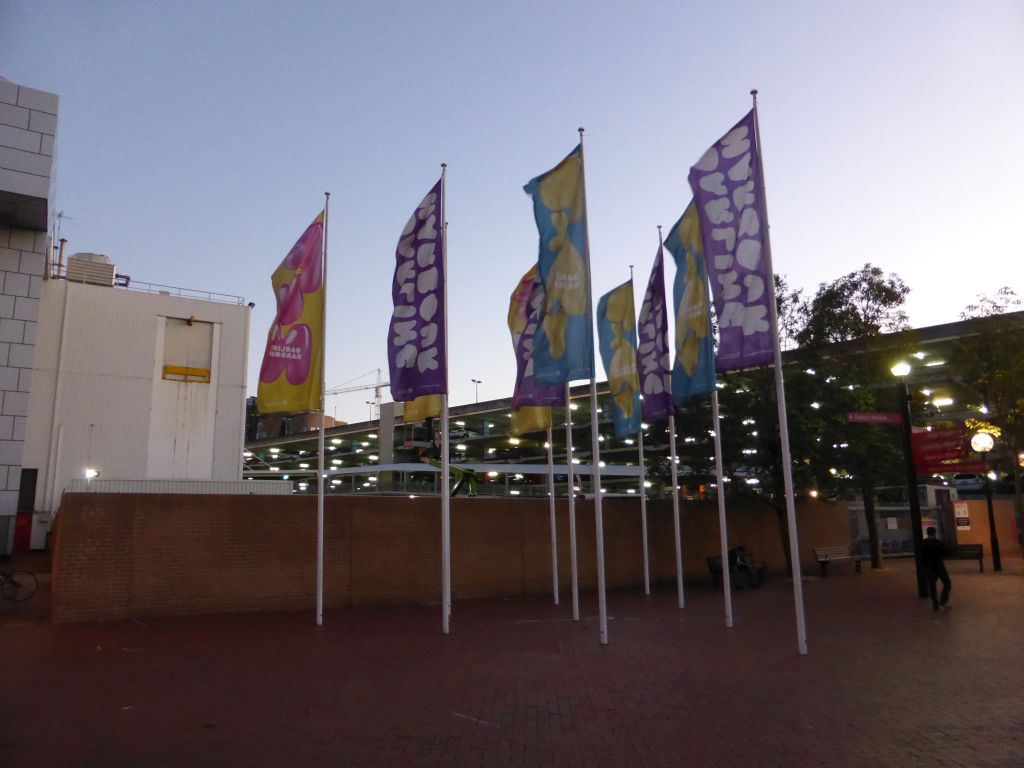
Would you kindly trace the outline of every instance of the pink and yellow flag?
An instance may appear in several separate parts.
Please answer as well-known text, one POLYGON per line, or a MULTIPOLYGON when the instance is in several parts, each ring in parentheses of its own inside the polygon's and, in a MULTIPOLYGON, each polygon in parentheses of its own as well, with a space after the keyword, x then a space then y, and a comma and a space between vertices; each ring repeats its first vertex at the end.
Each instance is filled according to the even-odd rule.
POLYGON ((270 329, 258 384, 257 407, 261 413, 297 413, 319 411, 321 407, 322 373, 322 354, 324 319, 322 252, 324 217, 322 212, 307 228, 272 275, 272 283, 277 303, 277 312, 270 329))

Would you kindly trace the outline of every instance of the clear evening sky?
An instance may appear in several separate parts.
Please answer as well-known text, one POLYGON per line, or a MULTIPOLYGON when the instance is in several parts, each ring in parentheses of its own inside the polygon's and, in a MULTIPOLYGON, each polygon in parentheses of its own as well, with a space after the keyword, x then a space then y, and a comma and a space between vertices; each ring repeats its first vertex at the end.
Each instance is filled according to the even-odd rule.
MULTIPOLYGON (((409 215, 448 162, 450 387, 453 405, 472 401, 477 377, 481 399, 510 396, 516 371, 505 319, 509 293, 537 256, 537 236, 523 183, 554 165, 577 144, 577 126, 584 127, 594 298, 625 280, 634 263, 638 306, 657 246, 656 224, 672 225, 690 199, 688 167, 750 108, 750 88, 758 88, 774 268, 807 291, 870 262, 899 275, 913 288, 907 306, 915 327, 953 321, 978 293, 1024 286, 1019 227, 1024 200, 1021 128, 1024 123, 1024 4, 1017 2, 559 2, 296 2, 65 2, 0 0, 0 76, 60 95, 56 208, 71 251, 102 252, 135 280, 234 294, 254 301, 248 388, 254 393, 266 335, 275 310, 269 275, 331 194, 327 384, 337 386, 387 364, 385 353, 395 242, 409 215)), ((328 399, 328 412, 349 420, 367 419, 370 391, 328 399)))

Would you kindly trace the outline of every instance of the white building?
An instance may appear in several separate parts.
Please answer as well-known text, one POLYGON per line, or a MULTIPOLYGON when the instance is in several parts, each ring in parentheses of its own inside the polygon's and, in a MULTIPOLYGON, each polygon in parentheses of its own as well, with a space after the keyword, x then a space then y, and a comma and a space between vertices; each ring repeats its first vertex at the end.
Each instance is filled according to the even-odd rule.
POLYGON ((114 267, 92 258, 70 257, 66 279, 51 279, 43 283, 28 411, 22 483, 35 482, 34 511, 53 514, 59 507, 61 495, 72 479, 93 476, 116 480, 167 479, 240 480, 244 431, 248 334, 251 309, 240 298, 222 297, 221 301, 179 295, 154 287, 144 290, 111 286, 114 267), (102 284, 77 283, 75 276, 92 272, 88 279, 102 284))

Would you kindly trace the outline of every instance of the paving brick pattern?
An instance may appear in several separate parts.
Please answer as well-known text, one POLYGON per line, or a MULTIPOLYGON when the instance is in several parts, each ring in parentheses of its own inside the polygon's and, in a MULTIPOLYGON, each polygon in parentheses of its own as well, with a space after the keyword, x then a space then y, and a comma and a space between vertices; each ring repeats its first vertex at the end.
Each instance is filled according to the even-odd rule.
POLYGON ((933 613, 927 600, 916 599, 911 563, 903 560, 859 576, 839 566, 827 579, 807 578, 805 588, 810 655, 797 656, 791 584, 781 577, 735 595, 736 627, 725 629, 720 594, 701 582, 688 587, 686 610, 678 610, 669 584, 650 597, 628 590, 609 593, 611 645, 598 646, 595 595, 583 594, 584 621, 566 621, 567 609, 540 598, 458 601, 454 608, 452 637, 442 637, 437 606, 362 608, 332 612, 318 629, 308 613, 260 614, 54 626, 31 611, 0 616, 0 765, 24 767, 293 766, 830 766, 1024 766, 1024 664, 1024 576, 1020 559, 1007 559, 1003 574, 978 574, 971 563, 953 563, 952 611, 933 613))

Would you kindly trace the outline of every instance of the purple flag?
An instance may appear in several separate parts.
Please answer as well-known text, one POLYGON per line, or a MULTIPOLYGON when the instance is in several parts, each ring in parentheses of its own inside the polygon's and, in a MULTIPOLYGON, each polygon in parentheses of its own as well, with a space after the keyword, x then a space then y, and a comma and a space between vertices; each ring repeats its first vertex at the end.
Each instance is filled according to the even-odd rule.
POLYGON ((396 401, 410 401, 420 396, 447 393, 445 329, 445 278, 443 270, 443 214, 442 183, 440 179, 419 205, 406 224, 396 249, 396 264, 392 291, 394 306, 387 342, 392 397, 396 401))
POLYGON ((535 264, 521 279, 510 298, 508 324, 517 361, 517 378, 511 406, 514 411, 525 406, 548 406, 564 403, 564 387, 560 385, 543 386, 537 383, 534 376, 533 350, 545 297, 543 283, 540 278, 539 265, 535 264))
POLYGON ((718 372, 770 363, 773 357, 773 339, 770 321, 769 303, 773 294, 771 265, 764 247, 765 206, 758 151, 755 140, 755 117, 753 110, 708 150, 691 169, 688 177, 698 211, 705 255, 719 327, 718 372))
POLYGON ((663 262, 663 248, 659 246, 650 277, 640 310, 638 322, 638 332, 637 369, 639 373, 642 397, 641 406, 643 419, 647 422, 658 422, 667 420, 673 409, 671 386, 670 359, 667 337, 668 330, 663 262))

